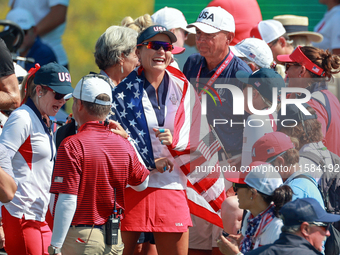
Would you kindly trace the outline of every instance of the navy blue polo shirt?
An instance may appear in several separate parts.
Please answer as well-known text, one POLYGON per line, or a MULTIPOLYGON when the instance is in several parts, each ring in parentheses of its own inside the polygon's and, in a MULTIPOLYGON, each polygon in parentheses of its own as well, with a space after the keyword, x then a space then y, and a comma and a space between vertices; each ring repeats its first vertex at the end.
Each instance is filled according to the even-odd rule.
POLYGON ((51 62, 57 62, 56 56, 55 55, 53 51, 48 45, 43 43, 40 39, 41 38, 37 37, 34 44, 32 46, 26 57, 29 58, 33 58, 35 59, 35 63, 28 63, 27 61, 25 64, 25 70, 28 71, 33 67, 34 67, 36 63, 39 63, 41 67, 42 66, 47 64, 51 62))
MULTIPOLYGON (((243 122, 246 121, 249 114, 245 113, 244 115, 233 115, 233 100, 231 92, 227 89, 215 89, 221 98, 222 106, 220 103, 216 95, 214 97, 217 103, 217 107, 212 99, 208 94, 207 99, 207 117, 209 124, 213 125, 214 119, 222 119, 229 122, 226 124, 217 124, 214 128, 222 143, 226 151, 232 155, 238 154, 242 152, 243 138, 243 131, 244 127, 243 122), (231 122, 233 123, 231 128, 231 122), (236 123, 242 123, 240 124, 234 124, 236 123)), ((192 85, 196 88, 196 78, 202 63, 199 84, 199 88, 203 88, 205 83, 213 76, 215 72, 225 60, 230 53, 219 63, 217 67, 210 71, 209 70, 205 58, 198 53, 197 53, 190 56, 184 65, 183 72, 192 85)), ((242 90, 243 83, 237 80, 235 76, 236 72, 240 70, 252 73, 252 72, 248 65, 236 56, 234 56, 215 82, 213 86, 214 88, 216 84, 230 84, 235 85, 242 90)), ((201 90, 197 90, 198 94, 201 90)))

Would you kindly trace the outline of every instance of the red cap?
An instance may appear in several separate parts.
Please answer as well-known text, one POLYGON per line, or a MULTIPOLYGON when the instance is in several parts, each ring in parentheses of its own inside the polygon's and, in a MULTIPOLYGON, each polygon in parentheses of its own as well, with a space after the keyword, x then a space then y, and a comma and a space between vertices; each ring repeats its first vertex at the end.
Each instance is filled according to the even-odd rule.
POLYGON ((171 53, 174 55, 178 54, 182 54, 186 49, 182 47, 180 47, 174 46, 174 48, 171 53))
POLYGON ((246 184, 245 181, 244 182, 246 176, 249 172, 250 171, 247 171, 243 172, 237 172, 233 173, 233 176, 238 176, 236 177, 230 178, 226 178, 226 180, 227 180, 234 183, 242 184, 246 184))
POLYGON ((255 142, 252 148, 252 158, 253 162, 256 161, 266 161, 270 158, 280 154, 281 153, 295 147, 293 143, 291 141, 290 137, 280 132, 270 132, 272 133, 267 133, 255 142))
POLYGON ((307 70, 311 71, 311 72, 320 76, 325 76, 325 73, 323 69, 317 65, 312 62, 309 58, 305 56, 303 52, 301 50, 301 46, 299 46, 289 55, 278 55, 277 58, 280 62, 295 62, 305 66, 307 70))

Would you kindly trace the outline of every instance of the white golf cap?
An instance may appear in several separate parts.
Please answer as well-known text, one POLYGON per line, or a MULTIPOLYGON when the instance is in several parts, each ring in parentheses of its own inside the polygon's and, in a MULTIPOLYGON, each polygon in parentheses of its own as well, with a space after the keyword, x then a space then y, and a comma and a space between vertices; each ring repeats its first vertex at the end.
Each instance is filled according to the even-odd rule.
POLYGON ((270 48, 265 41, 262 40, 257 38, 248 38, 243 40, 237 44, 233 47, 232 51, 236 56, 241 57, 247 58, 249 61, 253 62, 262 68, 271 68, 274 60, 272 52, 270 48))
POLYGON ((196 21, 196 22, 192 23, 187 26, 188 28, 195 27, 204 32, 205 33, 216 33, 222 31, 235 32, 235 24, 234 17, 228 12, 224 9, 220 7, 207 7, 201 12, 196 21))
POLYGON ((64 97, 65 101, 66 100, 72 97, 79 99, 83 101, 89 102, 101 105, 111 105, 112 101, 112 89, 109 83, 103 79, 92 75, 87 75, 89 76, 84 76, 77 84, 72 94, 69 94, 64 97), (96 97, 101 94, 105 94, 109 96, 110 97, 110 101, 104 101, 96 99, 96 97))
POLYGON ((264 40, 267 44, 273 41, 286 33, 286 31, 281 22, 280 22, 276 20, 263 20, 265 21, 260 21, 250 32, 250 37, 253 37, 264 40))
POLYGON ((255 161, 256 162, 252 162, 249 166, 251 170, 250 171, 246 176, 244 182, 247 184, 251 187, 262 193, 270 196, 274 194, 275 189, 279 187, 283 184, 281 176, 271 164, 265 162, 255 161))
POLYGON ((34 20, 33 16, 28 10, 20 8, 17 8, 12 10, 7 14, 6 19, 14 22, 20 26, 23 30, 27 30, 31 28, 36 25, 34 20))
POLYGON ((176 28, 181 28, 186 31, 190 33, 195 33, 195 29, 194 28, 188 29, 187 26, 188 25, 184 15, 183 14, 180 10, 173 8, 169 7, 165 7, 155 12, 151 17, 153 22, 156 24, 165 26, 168 30, 176 28))

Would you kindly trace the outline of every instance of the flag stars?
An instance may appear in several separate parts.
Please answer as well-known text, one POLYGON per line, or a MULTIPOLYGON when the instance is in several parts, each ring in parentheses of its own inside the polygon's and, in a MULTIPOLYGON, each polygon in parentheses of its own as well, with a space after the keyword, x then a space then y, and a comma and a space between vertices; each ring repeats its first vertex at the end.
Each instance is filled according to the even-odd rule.
POLYGON ((134 119, 130 121, 129 119, 130 126, 135 126, 137 124, 134 119))
POLYGON ((127 114, 124 108, 123 112, 120 112, 120 116, 121 118, 125 118, 125 117, 127 114))
POLYGON ((136 80, 139 84, 142 80, 137 77, 136 76, 136 80))
POLYGON ((127 108, 130 108, 132 110, 135 105, 131 102, 132 103, 128 103, 127 106, 127 108))
POLYGON ((116 107, 119 105, 115 103, 117 102, 113 102, 112 105, 112 107, 116 109, 116 107))
POLYGON ((118 93, 118 99, 121 98, 124 102, 124 97, 126 97, 126 95, 124 95, 124 92, 120 92, 122 93, 118 93))
POLYGON ((148 152, 147 146, 146 148, 145 146, 142 150, 142 154, 147 154, 148 152))
POLYGON ((134 98, 138 98, 139 99, 140 94, 138 90, 135 92, 134 93, 134 98))
POLYGON ((125 85, 127 85, 127 89, 131 90, 132 86, 133 86, 132 82, 130 82, 125 85))
POLYGON ((137 118, 141 118, 141 113, 142 115, 141 111, 140 111, 136 113, 137 118))

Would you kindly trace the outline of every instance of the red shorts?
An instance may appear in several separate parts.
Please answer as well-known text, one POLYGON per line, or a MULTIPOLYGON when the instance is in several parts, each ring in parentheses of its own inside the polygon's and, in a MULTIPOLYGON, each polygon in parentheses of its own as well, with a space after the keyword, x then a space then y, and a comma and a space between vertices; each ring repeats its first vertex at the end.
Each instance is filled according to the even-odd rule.
POLYGON ((33 220, 26 220, 23 215, 21 219, 11 216, 4 206, 2 206, 2 217, 3 227, 6 239, 5 244, 5 248, 8 255, 40 255, 44 254, 47 255, 49 254, 47 250, 49 245, 50 245, 52 233, 47 223, 33 220))
POLYGON ((127 188, 125 192, 125 205, 124 218, 122 221, 121 230, 124 231, 149 232, 177 232, 182 233, 187 231, 189 226, 192 226, 192 224, 185 190, 174 190, 154 188, 148 188, 141 192, 137 192, 131 188, 127 188))

